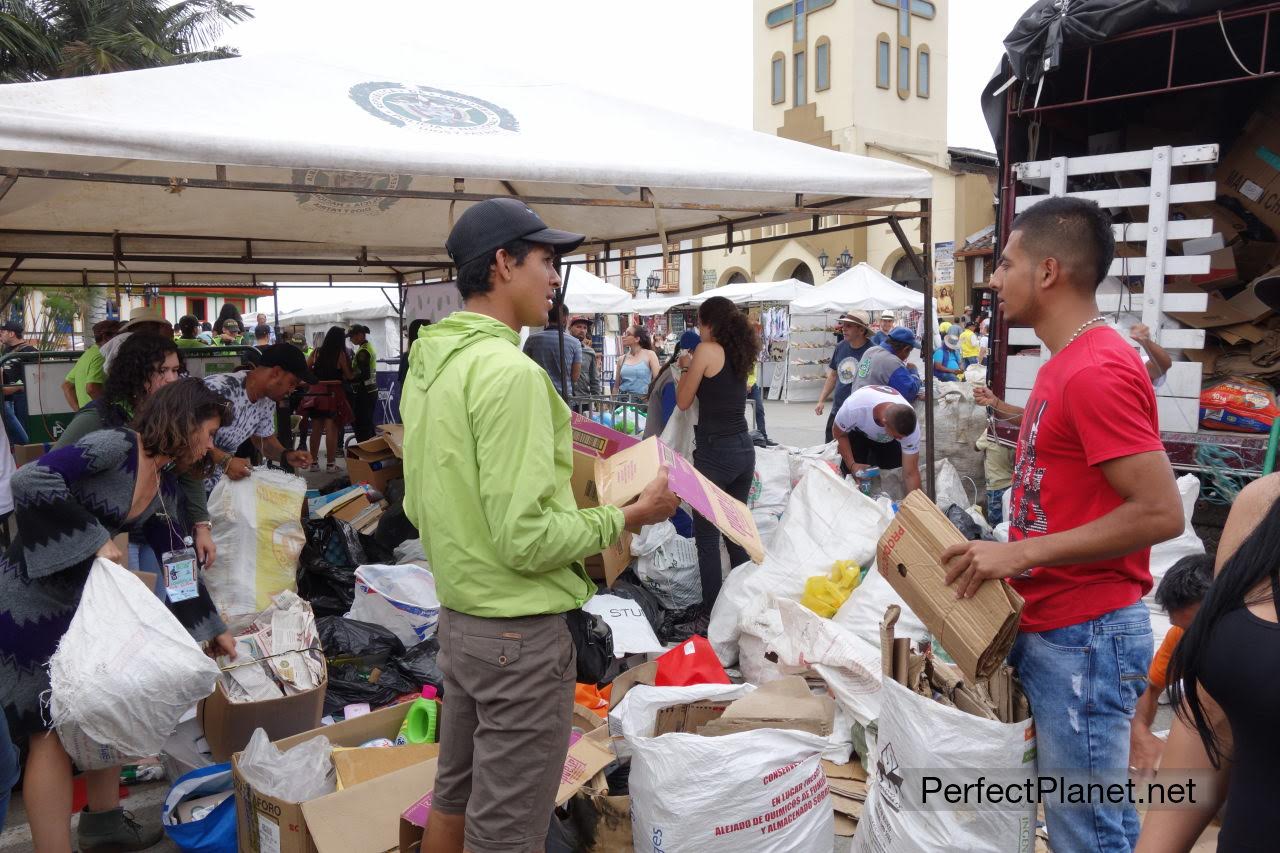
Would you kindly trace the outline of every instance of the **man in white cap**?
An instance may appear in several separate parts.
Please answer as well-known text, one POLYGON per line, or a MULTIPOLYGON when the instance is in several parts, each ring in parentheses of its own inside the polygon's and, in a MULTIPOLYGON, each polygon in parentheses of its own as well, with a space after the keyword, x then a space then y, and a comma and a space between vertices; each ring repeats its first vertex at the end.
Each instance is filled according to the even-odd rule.
POLYGON ((837 345, 828 366, 825 383, 815 407, 815 414, 822 416, 826 400, 834 393, 831 410, 825 428, 824 441, 829 442, 833 440, 833 423, 837 413, 852 390, 861 358, 873 345, 869 339, 870 332, 868 323, 859 313, 850 311, 843 314, 837 322, 844 337, 837 345))
POLYGON ((120 329, 119 333, 100 348, 103 358, 101 383, 105 383, 105 374, 109 369, 121 345, 132 335, 138 333, 157 334, 173 338, 173 326, 164 316, 162 308, 155 305, 133 308, 130 313, 130 318, 120 329))
POLYGON ((885 310, 880 316, 879 331, 873 336, 872 340, 875 345, 881 346, 889 336, 890 332, 894 329, 896 322, 896 318, 892 311, 885 310))

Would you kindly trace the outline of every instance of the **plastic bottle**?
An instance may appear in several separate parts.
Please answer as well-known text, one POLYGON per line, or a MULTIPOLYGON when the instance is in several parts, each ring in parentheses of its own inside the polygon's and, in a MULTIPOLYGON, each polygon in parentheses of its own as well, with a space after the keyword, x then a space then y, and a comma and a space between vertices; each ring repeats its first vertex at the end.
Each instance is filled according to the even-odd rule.
POLYGON ((131 785, 163 780, 165 776, 163 767, 157 764, 145 764, 143 765, 126 765, 121 768, 120 775, 121 782, 126 785, 131 785))
POLYGON ((873 466, 857 471, 854 476, 860 490, 869 497, 872 493, 874 480, 878 479, 880 475, 880 468, 873 466))
POLYGON ((423 689, 421 698, 414 700, 406 715, 395 741, 397 745, 431 743, 436 743, 438 736, 439 710, 435 688, 427 684, 423 689))

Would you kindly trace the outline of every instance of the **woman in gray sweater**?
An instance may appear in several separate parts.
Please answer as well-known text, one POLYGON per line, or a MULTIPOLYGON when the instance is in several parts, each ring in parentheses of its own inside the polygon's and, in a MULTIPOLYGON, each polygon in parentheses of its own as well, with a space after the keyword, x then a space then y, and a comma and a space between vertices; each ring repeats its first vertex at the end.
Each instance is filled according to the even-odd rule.
MULTIPOLYGON (((31 739, 23 794, 37 851, 69 851, 73 772, 69 758, 41 709, 41 697, 50 687, 46 665, 73 618, 95 557, 123 560, 111 538, 123 531, 142 530, 158 553, 171 549, 177 532, 173 512, 179 494, 172 468, 197 465, 208 457, 214 434, 231 414, 225 400, 196 379, 182 379, 157 390, 142 403, 130 427, 95 431, 20 468, 11 480, 18 534, 0 563, 0 702, 14 740, 31 739)), ((118 806, 118 767, 86 772, 88 807, 80 817, 79 850, 142 850, 159 839, 159 828, 145 830, 118 806)), ((169 605, 197 641, 209 643, 209 654, 234 654, 234 643, 202 585, 196 598, 169 605)))

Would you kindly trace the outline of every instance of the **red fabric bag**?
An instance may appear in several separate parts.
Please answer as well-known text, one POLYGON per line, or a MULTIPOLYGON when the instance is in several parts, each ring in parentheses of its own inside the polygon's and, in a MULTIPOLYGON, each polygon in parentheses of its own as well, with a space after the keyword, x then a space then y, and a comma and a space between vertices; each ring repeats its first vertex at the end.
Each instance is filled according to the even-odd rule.
POLYGON ((695 636, 657 658, 656 686, 685 686, 699 684, 731 684, 730 680, 707 639, 701 636, 695 636))

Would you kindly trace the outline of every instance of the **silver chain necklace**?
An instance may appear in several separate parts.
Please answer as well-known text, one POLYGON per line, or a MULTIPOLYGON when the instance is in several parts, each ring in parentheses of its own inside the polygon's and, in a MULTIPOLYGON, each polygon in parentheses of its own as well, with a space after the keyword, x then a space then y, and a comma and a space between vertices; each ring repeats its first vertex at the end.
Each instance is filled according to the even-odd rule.
POLYGON ((1081 334, 1085 332, 1088 327, 1096 323, 1105 321, 1106 317, 1102 315, 1098 315, 1093 318, 1086 321, 1079 327, 1063 346, 1062 349, 1066 348, 1078 338, 1081 334))

